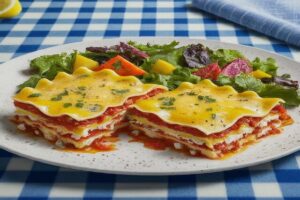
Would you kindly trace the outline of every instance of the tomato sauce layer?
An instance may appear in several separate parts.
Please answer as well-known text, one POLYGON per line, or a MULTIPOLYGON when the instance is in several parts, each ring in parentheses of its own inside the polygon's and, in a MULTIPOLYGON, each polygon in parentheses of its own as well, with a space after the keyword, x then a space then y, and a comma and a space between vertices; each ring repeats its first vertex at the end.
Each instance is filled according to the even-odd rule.
MULTIPOLYGON (((221 132, 214 133, 210 135, 207 135, 201 131, 196 128, 181 125, 175 124, 171 124, 164 121, 159 117, 156 115, 152 113, 146 113, 138 110, 134 108, 131 108, 129 112, 134 115, 141 117, 143 117, 156 124, 160 126, 162 126, 178 131, 186 132, 191 134, 195 136, 207 137, 218 138, 222 138, 226 136, 226 134, 230 133, 231 131, 239 129, 241 125, 245 125, 247 124, 252 127, 256 127, 259 122, 264 118, 262 117, 243 117, 240 119, 233 125, 225 130, 221 132)), ((286 120, 290 118, 287 114, 286 109, 281 105, 277 105, 279 106, 275 106, 272 110, 271 113, 277 113, 280 115, 280 119, 282 120, 286 120)))
MULTIPOLYGON (((160 130, 156 130, 155 132, 160 138, 149 138, 142 130, 142 133, 137 135, 130 133, 128 134, 133 138, 130 142, 139 142, 144 144, 144 147, 156 150, 165 150, 168 148, 181 152, 183 152, 191 156, 189 150, 194 148, 195 149, 199 148, 208 150, 213 151, 217 153, 219 158, 223 157, 230 153, 234 153, 246 147, 254 141, 250 140, 242 145, 241 146, 239 142, 244 139, 251 136, 256 135, 261 132, 262 128, 256 127, 254 131, 250 135, 245 135, 241 138, 228 144, 224 142, 216 144, 211 149, 204 144, 201 145, 193 143, 183 139, 180 140, 172 136, 168 135, 167 134, 167 138, 164 132, 160 130), (174 143, 180 143, 184 145, 179 149, 174 148, 174 143)), ((256 138, 260 139, 268 136, 281 133, 280 131, 274 124, 278 123, 279 120, 273 120, 268 123, 268 127, 272 128, 265 135, 258 137, 257 135, 256 138)), ((193 156, 200 157, 206 156, 197 151, 193 156)), ((151 127, 143 125, 138 124, 137 126, 141 126, 146 129, 151 127)))
MULTIPOLYGON (((56 131, 59 136, 59 137, 63 138, 68 139, 79 142, 83 142, 83 141, 88 139, 92 137, 100 134, 103 132, 108 131, 112 131, 112 130, 107 128, 101 129, 97 129, 91 130, 89 131, 87 136, 83 137, 81 137, 78 139, 73 138, 71 133, 66 134, 62 134, 52 127, 50 127, 46 124, 42 122, 38 121, 37 121, 30 125, 31 127, 36 129, 40 129, 43 127, 45 127, 54 131, 56 131)), ((119 120, 115 124, 116 127, 120 126, 120 125, 128 123, 126 119, 121 119, 120 116, 118 117, 116 117, 115 120, 119 120)), ((23 123, 28 126, 29 126, 26 122, 21 120, 19 116, 15 116, 13 120, 16 124, 20 124, 23 123)), ((30 120, 30 118, 26 116, 22 116, 22 118, 24 118, 30 120)), ((26 132, 32 132, 27 130, 26 130, 26 132)))
POLYGON ((40 111, 39 109, 34 106, 29 104, 16 101, 14 101, 15 106, 28 111, 32 113, 36 114, 44 118, 50 123, 60 125, 65 127, 69 130, 71 131, 75 129, 76 127, 90 125, 88 124, 100 123, 104 120, 105 116, 112 116, 118 113, 127 109, 130 105, 134 104, 137 100, 144 99, 148 98, 164 91, 163 89, 157 88, 144 95, 132 97, 128 98, 124 104, 120 106, 112 107, 107 108, 105 112, 100 116, 95 118, 79 121, 74 119, 69 116, 65 115, 57 117, 52 117, 48 116, 40 111))
MULTIPOLYGON (((68 152, 88 153, 92 153, 103 152, 112 151, 116 150, 115 143, 119 140, 117 137, 113 136, 109 137, 105 137, 99 138, 94 140, 91 145, 85 147, 80 149, 76 148, 73 144, 65 144, 65 147, 58 149, 60 150, 68 152)), ((39 131, 39 128, 37 127, 33 127, 25 124, 26 129, 26 133, 34 133, 37 131, 39 131)), ((57 139, 57 138, 53 140, 51 140, 47 139, 47 141, 53 145, 56 143, 57 139)), ((35 136, 38 137, 43 135, 39 132, 39 134, 32 134, 30 135, 35 136)))
MULTIPOLYGON (((114 150, 114 145, 113 143, 117 142, 119 140, 116 136, 115 133, 112 133, 111 136, 107 136, 98 138, 93 141, 92 144, 81 149, 77 149, 73 144, 69 143, 65 143, 64 146, 65 146, 63 150, 68 151, 72 151, 88 153, 94 153, 102 151, 114 150), (108 144, 107 142, 111 142, 112 144, 108 144)), ((17 124, 24 124, 25 128, 26 129, 22 130, 24 132, 29 134, 33 136, 43 136, 43 133, 39 124, 30 124, 32 125, 27 124, 23 121, 17 116, 12 120, 12 121, 17 124)), ((89 138, 93 136, 95 136, 101 132, 100 130, 98 131, 92 131, 89 136, 80 138, 79 140, 76 140, 72 138, 68 138, 71 139, 77 142, 83 142, 89 138)), ((58 135, 51 140, 47 137, 46 139, 53 144, 60 138, 64 138, 64 136, 58 135)), ((124 122, 122 121, 118 123, 118 125, 124 122)), ((45 126, 48 128, 50 127, 45 126)))

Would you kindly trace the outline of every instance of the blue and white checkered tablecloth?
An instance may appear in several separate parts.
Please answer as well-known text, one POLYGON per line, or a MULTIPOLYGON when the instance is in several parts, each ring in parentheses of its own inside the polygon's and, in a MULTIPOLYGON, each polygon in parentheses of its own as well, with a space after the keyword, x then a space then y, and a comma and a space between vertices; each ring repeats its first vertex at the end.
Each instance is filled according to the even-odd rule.
MULTIPOLYGON (((21 0, 23 7, 23 13, 14 19, 0 20, 0 63, 23 54, 55 45, 86 40, 113 37, 144 36, 175 36, 217 40, 254 46, 276 52, 300 61, 300 51, 275 40, 269 38, 201 12, 196 12, 187 5, 190 1, 182 0, 167 1, 141 0, 127 1, 123 0, 103 1, 88 0, 84 1, 68 0, 21 0)), ((154 199, 241 199, 300 199, 300 152, 273 162, 254 167, 219 173, 201 175, 181 176, 143 177, 101 174, 71 170, 43 164, 15 156, 3 150, 0 150, 0 199, 154 199)))

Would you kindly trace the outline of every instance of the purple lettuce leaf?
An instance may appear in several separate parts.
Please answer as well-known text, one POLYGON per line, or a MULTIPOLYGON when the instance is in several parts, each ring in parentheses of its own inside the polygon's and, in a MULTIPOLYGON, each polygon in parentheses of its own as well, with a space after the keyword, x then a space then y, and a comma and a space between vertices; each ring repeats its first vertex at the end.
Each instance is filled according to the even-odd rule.
POLYGON ((197 44, 195 45, 193 44, 186 48, 184 52, 183 51, 183 56, 185 60, 188 67, 193 68, 200 68, 205 66, 211 63, 210 57, 209 54, 209 49, 205 47, 201 44, 197 44))

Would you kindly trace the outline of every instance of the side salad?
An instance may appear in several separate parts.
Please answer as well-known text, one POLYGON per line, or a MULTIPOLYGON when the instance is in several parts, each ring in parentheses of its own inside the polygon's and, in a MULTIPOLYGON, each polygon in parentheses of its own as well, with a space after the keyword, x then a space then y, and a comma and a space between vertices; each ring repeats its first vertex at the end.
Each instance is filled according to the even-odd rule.
POLYGON ((278 75, 277 70, 279 67, 273 58, 269 58, 265 60, 258 58, 250 60, 244 56, 241 52, 231 49, 221 49, 213 50, 201 44, 193 44, 179 47, 177 41, 162 45, 154 44, 141 44, 131 41, 127 43, 121 42, 120 44, 108 47, 99 46, 95 47, 89 47, 83 52, 78 52, 49 55, 44 55, 31 60, 30 67, 32 70, 32 76, 22 84, 18 86, 18 91, 25 87, 34 87, 41 78, 46 78, 52 80, 58 72, 72 73, 77 68, 84 66, 96 71, 104 69, 111 69, 124 76, 130 75, 137 76, 143 83, 154 83, 163 85, 167 87, 171 90, 179 86, 181 82, 187 82, 196 83, 202 79, 210 79, 218 85, 230 85, 240 92, 248 90, 254 91, 262 97, 276 97, 281 98, 286 101, 286 106, 299 106, 300 102, 300 97, 298 93, 298 82, 291 79, 290 74, 284 74, 278 75))

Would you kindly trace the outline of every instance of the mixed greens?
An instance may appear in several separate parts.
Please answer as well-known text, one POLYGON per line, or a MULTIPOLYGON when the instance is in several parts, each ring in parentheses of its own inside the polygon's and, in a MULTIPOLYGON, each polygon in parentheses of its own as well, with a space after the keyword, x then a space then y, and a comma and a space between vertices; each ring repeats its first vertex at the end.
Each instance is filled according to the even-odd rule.
POLYGON ((179 43, 175 41, 165 45, 151 44, 140 44, 131 41, 127 43, 120 42, 120 44, 108 47, 88 47, 85 52, 74 52, 70 54, 62 53, 64 54, 47 55, 36 58, 31 61, 30 66, 33 72, 29 80, 18 86, 19 90, 25 87, 34 87, 41 78, 46 78, 52 80, 58 72, 72 73, 77 68, 81 66, 86 66, 93 70, 111 69, 122 75, 132 75, 137 76, 143 83, 154 83, 163 85, 172 90, 179 86, 183 82, 187 82, 196 83, 202 79, 210 79, 218 85, 230 85, 240 92, 249 90, 254 91, 262 97, 276 97, 284 99, 287 106, 298 106, 300 103, 300 97, 298 93, 298 82, 290 79, 290 75, 286 74, 279 76, 277 73, 278 66, 275 60, 271 58, 264 60, 256 58, 252 61, 248 59, 239 51, 230 49, 219 49, 214 51, 200 44, 195 44, 178 47, 179 43))

